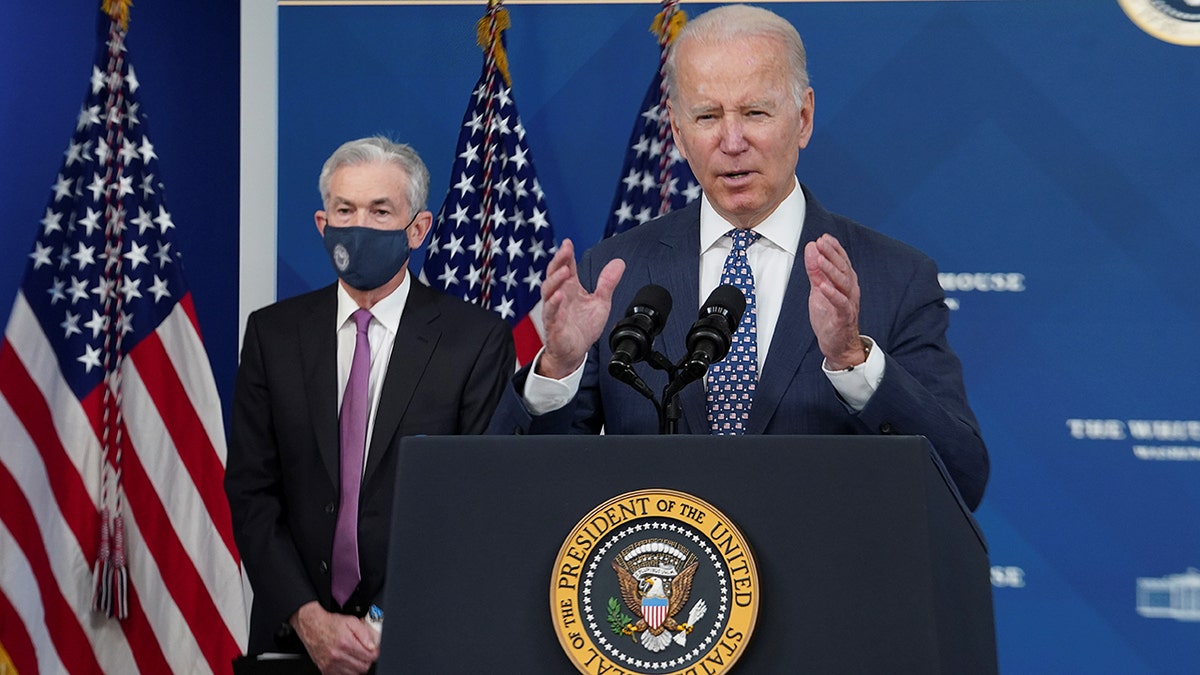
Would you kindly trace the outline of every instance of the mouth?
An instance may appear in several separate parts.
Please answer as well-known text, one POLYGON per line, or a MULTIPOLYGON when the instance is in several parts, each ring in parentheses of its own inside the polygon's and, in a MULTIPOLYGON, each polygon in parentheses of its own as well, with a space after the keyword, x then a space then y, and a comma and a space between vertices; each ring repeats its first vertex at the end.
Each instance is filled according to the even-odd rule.
POLYGON ((739 183, 747 181, 754 173, 751 171, 731 171, 727 172, 719 173, 719 178, 725 182, 734 183, 739 183))

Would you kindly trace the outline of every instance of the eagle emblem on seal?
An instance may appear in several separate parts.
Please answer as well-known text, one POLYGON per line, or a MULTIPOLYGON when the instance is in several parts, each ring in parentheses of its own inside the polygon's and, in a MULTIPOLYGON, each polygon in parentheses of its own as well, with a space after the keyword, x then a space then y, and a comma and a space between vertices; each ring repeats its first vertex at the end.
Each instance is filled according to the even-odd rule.
POLYGON ((678 543, 667 539, 650 539, 637 542, 625 548, 612 562, 624 605, 636 618, 625 615, 615 598, 610 599, 608 621, 614 632, 632 637, 652 652, 661 652, 673 642, 686 647, 686 637, 705 614, 707 607, 703 599, 697 600, 688 612, 685 622, 675 619, 688 603, 693 579, 698 567, 698 561, 694 554, 678 543))

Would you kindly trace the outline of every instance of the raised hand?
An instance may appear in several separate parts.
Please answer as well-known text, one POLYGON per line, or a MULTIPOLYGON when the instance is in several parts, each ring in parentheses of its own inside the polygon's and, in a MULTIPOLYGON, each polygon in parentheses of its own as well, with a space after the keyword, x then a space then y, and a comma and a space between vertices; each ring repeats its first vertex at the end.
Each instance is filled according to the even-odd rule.
POLYGON ((611 260, 600 273, 595 291, 588 294, 579 279, 572 241, 565 239, 549 264, 542 288, 544 334, 544 350, 537 368, 537 374, 554 379, 562 379, 578 368, 584 361, 587 351, 599 338, 609 317, 613 292, 625 269, 625 261, 618 259, 611 260))
POLYGON ((845 251, 836 238, 824 233, 820 238, 807 244, 804 251, 805 268, 811 284, 809 303, 810 322, 830 370, 840 370, 863 363, 866 357, 865 348, 860 338, 858 322, 860 303, 860 292, 856 274, 845 251))

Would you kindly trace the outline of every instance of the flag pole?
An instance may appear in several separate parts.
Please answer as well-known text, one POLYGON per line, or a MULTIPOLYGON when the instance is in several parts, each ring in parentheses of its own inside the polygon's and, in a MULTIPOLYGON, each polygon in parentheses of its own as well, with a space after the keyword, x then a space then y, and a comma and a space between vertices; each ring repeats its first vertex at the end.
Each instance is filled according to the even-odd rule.
POLYGON ((495 312, 511 324, 519 362, 528 363, 542 346, 540 334, 540 288, 548 261, 556 249, 554 233, 514 96, 503 32, 510 27, 510 17, 501 0, 490 0, 483 16, 475 24, 478 44, 482 49, 482 67, 463 118, 452 170, 452 185, 436 217, 420 276, 424 282, 495 312))
MULTIPOLYGON (((489 97, 486 102, 483 122, 485 126, 484 154, 482 167, 483 189, 480 200, 481 234, 481 305, 489 307, 494 274, 492 259, 494 249, 492 219, 495 148, 495 135, 497 130, 496 113, 493 99, 489 97)), ((508 12, 503 7, 503 0, 489 0, 485 16, 477 24, 478 43, 484 49, 488 91, 494 90, 495 79, 498 75, 503 77, 506 84, 511 86, 511 78, 507 66, 507 57, 502 41, 502 32, 511 26, 508 12)))
POLYGON ((679 0, 661 0, 661 9, 655 16, 649 28, 659 48, 659 61, 644 96, 631 133, 617 188, 603 235, 609 237, 682 207, 700 197, 702 191, 690 169, 675 146, 668 109, 669 95, 666 66, 677 38, 687 21, 687 14, 679 8, 679 0))
POLYGON ((663 149, 659 162, 658 181, 660 188, 660 200, 658 215, 664 215, 670 211, 670 181, 671 151, 674 146, 673 137, 671 133, 667 103, 669 94, 665 74, 665 65, 672 45, 680 30, 686 22, 686 14, 678 9, 679 0, 662 0, 662 11, 656 16, 650 31, 657 35, 660 51, 660 85, 658 139, 663 149))
MULTIPOLYGON (((104 336, 103 346, 102 449, 100 508, 100 544, 93 571, 92 610, 120 620, 128 617, 128 572, 126 566, 122 484, 123 446, 122 373, 125 326, 123 296, 120 287, 124 278, 122 249, 126 215, 121 201, 132 178, 124 176, 125 164, 116 160, 118 153, 126 151, 125 125, 122 120, 125 87, 110 86, 102 113, 105 126, 103 145, 95 149, 98 155, 103 154, 104 168, 103 184, 96 187, 104 190, 105 264, 101 289, 104 336)), ((102 10, 110 19, 108 34, 108 60, 103 82, 110 83, 123 77, 125 48, 124 44, 130 16, 131 0, 103 0, 102 10)))

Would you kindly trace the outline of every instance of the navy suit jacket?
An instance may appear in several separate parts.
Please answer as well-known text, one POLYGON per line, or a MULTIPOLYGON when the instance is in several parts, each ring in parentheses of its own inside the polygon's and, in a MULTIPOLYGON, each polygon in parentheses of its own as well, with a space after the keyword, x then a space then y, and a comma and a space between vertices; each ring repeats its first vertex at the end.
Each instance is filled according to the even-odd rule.
POLYGON ((403 436, 482 433, 512 373, 515 355, 510 327, 493 313, 433 290, 414 280, 402 315, 380 397, 361 488, 359 511, 359 548, 361 583, 342 609, 332 600, 329 567, 339 496, 339 434, 337 400, 336 287, 331 286, 273 304, 249 316, 236 383, 225 484, 231 507, 235 538, 254 592, 248 654, 301 648, 284 623, 303 604, 316 599, 325 609, 362 615, 371 603, 382 605, 398 443, 403 436))
MULTIPOLYGON (((781 313, 755 393, 747 434, 895 434, 927 436, 971 509, 979 505, 989 473, 988 456, 975 417, 968 404, 959 361, 946 341, 949 313, 933 261, 914 248, 824 209, 805 187, 807 210, 798 254, 788 282, 781 313), (873 338, 887 356, 883 380, 863 410, 854 412, 847 408, 822 370, 823 357, 809 320, 808 303, 810 284, 803 264, 803 247, 828 232, 843 245, 857 274, 861 292, 859 331, 873 338)), ((686 336, 699 308, 699 201, 599 243, 585 254, 577 267, 584 286, 593 290, 600 270, 613 258, 622 258, 628 266, 615 291, 609 320, 602 338, 589 352, 580 391, 566 407, 538 417, 530 416, 520 397, 528 369, 520 371, 506 392, 489 429, 490 433, 598 433, 603 425, 606 434, 655 434, 659 428, 657 413, 648 400, 606 372, 612 354, 606 337, 640 288, 651 283, 665 287, 673 296, 674 308, 654 346, 674 364, 684 355, 686 336)), ((704 391, 695 383, 681 391, 679 433, 709 434, 704 391)), ((666 374, 642 362, 634 368, 657 396, 667 382, 666 374)))

